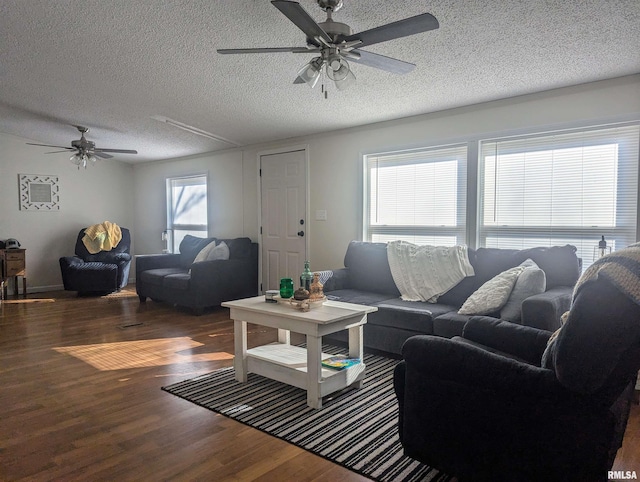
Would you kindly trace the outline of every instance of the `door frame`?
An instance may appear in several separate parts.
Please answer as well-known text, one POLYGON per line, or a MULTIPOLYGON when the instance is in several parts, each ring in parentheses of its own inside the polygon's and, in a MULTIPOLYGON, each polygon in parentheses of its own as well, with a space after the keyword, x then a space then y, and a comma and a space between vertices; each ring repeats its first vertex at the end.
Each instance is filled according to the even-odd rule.
POLYGON ((308 260, 310 249, 310 172, 310 165, 309 144, 296 144, 298 145, 286 146, 265 150, 258 151, 256 155, 257 196, 258 204, 258 224, 257 228, 259 247, 260 245, 258 260, 258 270, 259 293, 262 293, 263 280, 262 265, 263 260, 262 251, 263 242, 261 226, 263 226, 262 219, 262 185, 260 172, 261 170, 261 157, 276 154, 282 154, 294 151, 304 151, 305 175, 305 256, 308 260))

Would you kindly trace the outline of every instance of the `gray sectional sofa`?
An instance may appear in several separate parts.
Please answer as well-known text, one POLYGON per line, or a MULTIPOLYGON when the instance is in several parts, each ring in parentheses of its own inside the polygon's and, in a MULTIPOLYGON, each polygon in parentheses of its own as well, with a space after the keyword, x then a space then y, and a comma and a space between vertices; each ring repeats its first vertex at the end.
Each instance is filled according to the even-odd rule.
MULTIPOLYGON (((403 301, 393 279, 388 261, 386 243, 377 243, 353 241, 349 244, 344 260, 344 268, 323 272, 324 290, 328 299, 352 303, 376 306, 378 311, 368 315, 368 322, 364 329, 364 343, 366 348, 400 356, 403 343, 413 335, 435 335, 450 338, 461 335, 464 326, 471 316, 458 314, 458 310, 472 293, 489 280, 500 273, 531 259, 544 271, 546 278, 546 291, 525 299, 522 304, 521 324, 552 331, 560 327, 560 316, 569 309, 573 288, 581 272, 581 261, 577 256, 575 246, 540 247, 521 250, 482 248, 468 250, 469 260, 476 274, 465 278, 453 288, 439 297, 437 303, 403 301)), ((346 332, 341 332, 324 339, 330 342, 346 342, 346 332)), ((489 315, 498 318, 500 313, 493 313, 489 315)))

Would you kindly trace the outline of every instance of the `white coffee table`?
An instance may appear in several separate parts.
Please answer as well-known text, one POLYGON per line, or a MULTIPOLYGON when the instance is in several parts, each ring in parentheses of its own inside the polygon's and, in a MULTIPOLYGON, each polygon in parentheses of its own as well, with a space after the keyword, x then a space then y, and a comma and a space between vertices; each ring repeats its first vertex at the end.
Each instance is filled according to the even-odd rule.
POLYGON ((363 358, 363 326, 367 321, 367 314, 378 310, 374 307, 339 302, 329 301, 306 312, 302 312, 285 303, 266 303, 263 295, 257 297, 225 302, 221 305, 230 308, 230 315, 234 322, 234 340, 235 348, 234 367, 236 379, 240 382, 246 382, 248 372, 254 373, 303 389, 307 391, 307 403, 310 407, 318 409, 322 407, 322 397, 340 390, 354 384, 360 389, 365 373, 365 366, 363 358), (332 355, 322 352, 322 336, 337 332, 345 329, 349 329, 349 356, 359 358, 361 363, 342 370, 335 370, 322 367, 321 360, 332 355), (278 342, 247 349, 247 322, 278 329, 278 342), (307 349, 290 345, 290 331, 306 335, 307 349))

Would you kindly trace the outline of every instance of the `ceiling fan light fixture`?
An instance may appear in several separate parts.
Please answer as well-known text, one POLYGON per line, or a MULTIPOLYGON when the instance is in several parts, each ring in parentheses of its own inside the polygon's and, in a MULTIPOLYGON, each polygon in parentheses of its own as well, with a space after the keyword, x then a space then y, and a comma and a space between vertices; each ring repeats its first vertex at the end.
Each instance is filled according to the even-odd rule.
POLYGON ((298 77, 308 84, 311 88, 315 87, 320 77, 321 72, 323 64, 323 59, 320 57, 316 57, 303 66, 298 72, 298 77))
POLYGON ((350 72, 350 68, 348 62, 340 57, 339 55, 333 55, 329 57, 326 68, 327 72, 327 76, 332 80, 336 82, 345 80, 350 72))
POLYGON ((339 91, 345 90, 356 82, 356 78, 352 71, 347 68, 347 72, 344 78, 339 80, 337 79, 334 81, 337 88, 339 91))
POLYGON ((89 154, 85 152, 79 152, 70 157, 70 161, 80 169, 80 167, 84 167, 86 169, 88 164, 96 165, 97 159, 93 154, 89 154))
POLYGON ((82 163, 82 158, 80 154, 78 152, 70 157, 70 161, 79 168, 82 163))

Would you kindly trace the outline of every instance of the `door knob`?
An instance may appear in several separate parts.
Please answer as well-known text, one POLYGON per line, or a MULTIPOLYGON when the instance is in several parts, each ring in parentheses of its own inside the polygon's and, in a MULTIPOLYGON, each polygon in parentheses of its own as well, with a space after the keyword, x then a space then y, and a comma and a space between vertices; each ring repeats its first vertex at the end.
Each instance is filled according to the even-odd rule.
POLYGON ((304 231, 300 230, 302 231, 300 231, 296 234, 301 237, 304 237, 305 234, 304 231))

